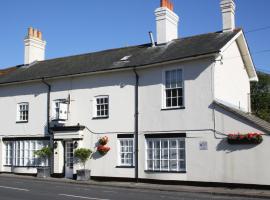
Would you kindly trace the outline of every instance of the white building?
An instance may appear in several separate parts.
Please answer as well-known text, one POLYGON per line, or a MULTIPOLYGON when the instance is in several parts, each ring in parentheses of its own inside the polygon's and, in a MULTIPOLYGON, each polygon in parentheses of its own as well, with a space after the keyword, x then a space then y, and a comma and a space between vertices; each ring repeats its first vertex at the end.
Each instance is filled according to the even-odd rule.
POLYGON ((34 150, 50 144, 54 149, 53 157, 50 163, 52 175, 72 178, 80 166, 73 163, 73 152, 75 148, 85 147, 94 150, 93 158, 87 164, 93 178, 134 178, 152 180, 186 181, 255 184, 270 185, 269 162, 269 143, 270 124, 250 115, 250 81, 257 81, 257 76, 243 31, 235 27, 234 17, 235 5, 233 0, 221 0, 221 6, 223 21, 223 31, 184 38, 178 38, 178 16, 174 13, 172 3, 162 0, 160 8, 155 11, 157 28, 157 42, 153 43, 49 60, 44 60, 46 43, 42 38, 41 32, 30 28, 25 41, 25 63, 10 70, 0 73, 0 125, 0 171, 5 172, 34 174, 39 163, 33 154, 34 150), (256 132, 263 134, 263 141, 260 145, 248 144, 230 145, 227 141, 227 134, 256 132), (108 136, 110 150, 105 156, 96 151, 99 139, 103 136, 108 136))

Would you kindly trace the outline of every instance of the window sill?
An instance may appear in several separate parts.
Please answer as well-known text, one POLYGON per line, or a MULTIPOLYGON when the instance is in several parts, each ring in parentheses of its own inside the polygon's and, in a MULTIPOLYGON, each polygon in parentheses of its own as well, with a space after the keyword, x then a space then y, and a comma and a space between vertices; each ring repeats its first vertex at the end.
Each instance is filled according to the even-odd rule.
POLYGON ((66 122, 68 120, 66 119, 53 119, 50 121, 55 122, 66 122))
POLYGON ((181 110, 186 108, 184 107, 176 107, 174 108, 162 108, 161 111, 174 110, 181 110))
POLYGON ((17 124, 24 123, 28 123, 28 121, 16 121, 17 124))
POLYGON ((106 117, 94 117, 91 119, 95 120, 104 119, 108 119, 110 117, 108 116, 106 117))
POLYGON ((151 170, 143 170, 147 173, 173 173, 184 174, 188 172, 185 171, 165 171, 151 170))
POLYGON ((135 166, 116 166, 116 168, 135 168, 135 166))

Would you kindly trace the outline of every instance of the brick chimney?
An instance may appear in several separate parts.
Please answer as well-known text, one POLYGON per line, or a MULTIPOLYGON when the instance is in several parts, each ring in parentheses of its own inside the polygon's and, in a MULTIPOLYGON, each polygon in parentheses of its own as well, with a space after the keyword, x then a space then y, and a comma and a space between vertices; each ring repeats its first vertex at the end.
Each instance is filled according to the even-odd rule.
POLYGON ((236 6, 234 0, 221 0, 220 5, 222 14, 223 24, 223 32, 229 31, 233 31, 235 28, 235 14, 236 6))
POLYGON ((178 26, 179 18, 177 14, 173 12, 174 8, 173 3, 168 0, 161 0, 160 3, 160 7, 155 10, 156 20, 156 28, 157 40, 157 44, 161 44, 166 43, 178 38, 178 26))
POLYGON ((28 29, 28 33, 24 41, 25 46, 24 59, 24 64, 27 65, 28 65, 36 61, 41 61, 45 59, 45 51, 46 41, 42 40, 42 32, 36 29, 34 29, 31 27, 29 28, 28 29))

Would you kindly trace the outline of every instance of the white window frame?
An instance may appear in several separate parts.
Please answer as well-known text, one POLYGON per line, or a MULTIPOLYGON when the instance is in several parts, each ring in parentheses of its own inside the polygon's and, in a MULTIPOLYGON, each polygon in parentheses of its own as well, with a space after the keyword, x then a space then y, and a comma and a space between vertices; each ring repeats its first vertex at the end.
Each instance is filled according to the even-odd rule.
POLYGON ((167 68, 162 71, 162 100, 161 105, 162 103, 162 109, 168 110, 171 109, 175 109, 184 108, 185 106, 185 89, 184 74, 184 70, 182 68, 178 67, 170 67, 172 68, 167 68), (175 70, 181 70, 181 72, 182 78, 181 76, 182 82, 182 87, 178 87, 178 88, 182 88, 182 105, 177 106, 173 106, 167 107, 166 102, 166 72, 170 71, 174 71, 175 70))
POLYGON ((173 172, 178 173, 180 172, 185 173, 186 171, 186 146, 186 142, 185 138, 179 137, 175 138, 146 138, 145 143, 146 146, 145 151, 145 167, 146 171, 159 172, 173 172), (167 149, 161 147, 163 141, 167 141, 168 143, 167 151, 168 157, 167 159, 162 158, 162 152, 167 149), (176 150, 176 159, 170 159, 170 149, 172 150, 176 150), (176 163, 176 169, 170 169, 170 161, 175 161, 176 163), (170 148, 170 141, 177 141, 176 148, 170 148), (162 162, 167 162, 168 167, 166 168, 168 169, 162 168, 162 162), (155 142, 159 143, 160 148, 159 149, 154 148, 154 144, 155 142), (155 160, 155 149, 157 153, 158 151, 159 153, 159 158, 155 160), (159 168, 155 168, 155 161, 159 161, 159 168), (149 154, 147 152, 151 150, 152 152, 152 158, 148 158, 149 154), (184 152, 184 158, 180 158, 180 151, 184 152), (153 148, 149 148, 148 143, 150 141, 151 141, 153 146, 151 147, 153 148), (184 142, 184 147, 181 147, 179 143, 184 142), (152 168, 150 168, 148 164, 150 161, 152 164, 152 168), (180 166, 180 162, 184 163, 184 168, 180 166))
POLYGON ((134 160, 135 162, 134 155, 135 157, 134 152, 134 139, 133 137, 131 138, 118 138, 118 166, 125 167, 134 167, 134 160), (122 154, 131 154, 132 156, 131 158, 132 162, 130 163, 126 162, 127 158, 128 159, 125 155, 124 158, 124 162, 122 162, 122 154), (124 147, 125 150, 124 151, 122 151, 122 147, 121 142, 128 142, 128 146, 124 147), (132 149, 130 152, 129 148, 131 147, 129 144, 130 141, 132 141, 132 149), (126 150, 127 149, 127 152, 126 150))
POLYGON ((13 143, 9 141, 7 142, 5 142, 5 165, 9 165, 8 166, 12 165, 13 161, 13 143))
POLYGON ((5 151, 6 149, 5 156, 5 165, 8 166, 29 167, 44 166, 48 166, 48 161, 47 159, 45 163, 41 163, 41 159, 40 161, 34 154, 35 151, 49 145, 49 141, 47 140, 16 140, 12 141, 5 141, 5 151))
MULTIPOLYGON (((109 102, 110 102, 109 97, 109 95, 98 95, 100 96, 96 96, 94 97, 93 106, 93 117, 96 118, 109 118, 109 111, 110 107, 109 102), (103 103, 98 105, 103 106, 105 106, 107 104, 108 108, 107 111, 107 115, 103 114, 102 116, 101 112, 98 116, 97 104, 97 100, 100 99, 107 99, 107 103, 103 103)), ((105 109, 102 110, 105 112, 105 109)))
POLYGON ((17 106, 17 112, 16 121, 19 122, 28 122, 29 120, 29 103, 27 102, 20 102, 22 103, 18 103, 17 106), (27 109, 23 110, 21 110, 21 106, 27 107, 27 109), (27 118, 25 117, 25 120, 24 117, 24 116, 28 116, 27 117, 27 118), (23 112, 27 112, 27 115, 25 113, 23 112))

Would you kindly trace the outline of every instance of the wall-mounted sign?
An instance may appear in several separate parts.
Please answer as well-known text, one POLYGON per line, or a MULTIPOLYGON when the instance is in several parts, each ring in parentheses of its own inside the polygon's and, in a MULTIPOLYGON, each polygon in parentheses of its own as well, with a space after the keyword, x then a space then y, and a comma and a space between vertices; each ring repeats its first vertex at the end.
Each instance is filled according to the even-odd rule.
POLYGON ((208 150, 208 145, 207 141, 200 141, 199 144, 199 149, 202 150, 208 150))

